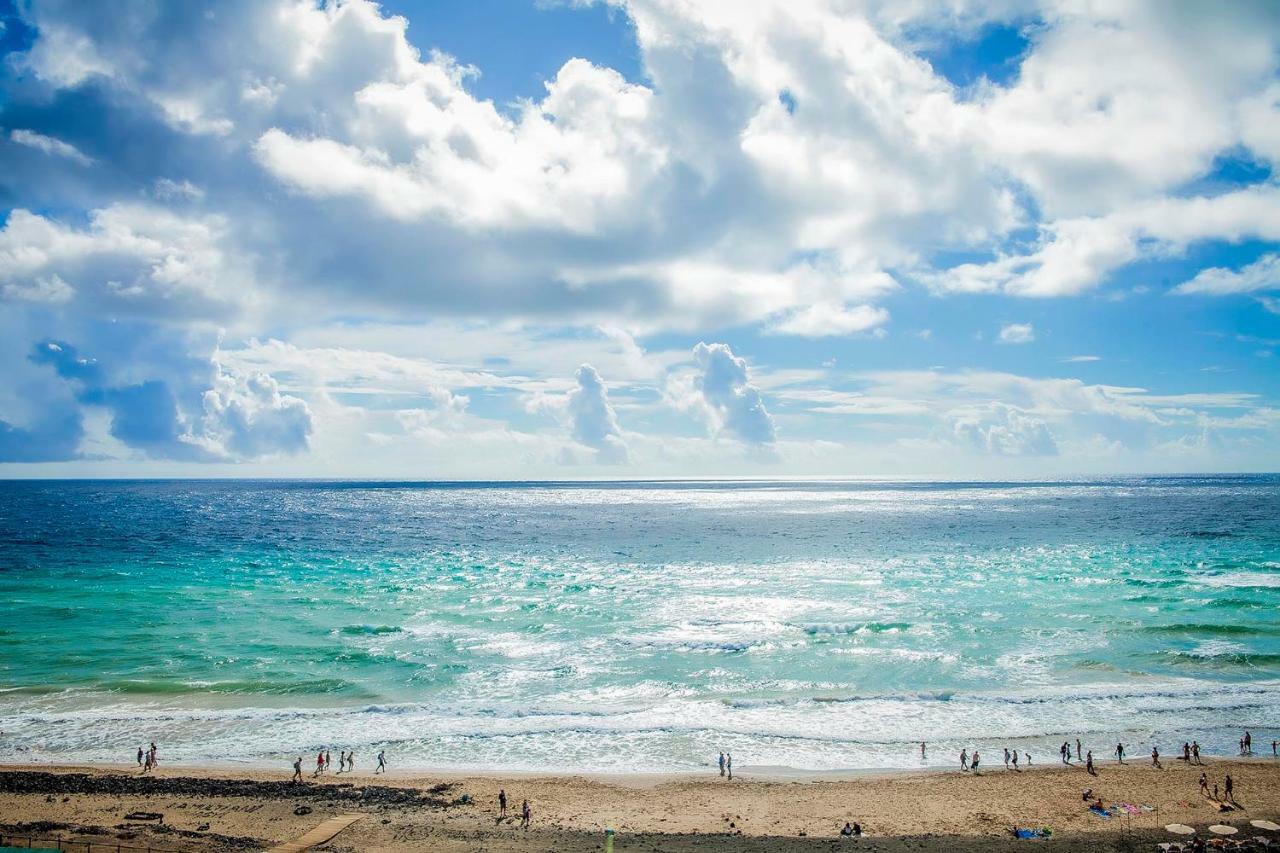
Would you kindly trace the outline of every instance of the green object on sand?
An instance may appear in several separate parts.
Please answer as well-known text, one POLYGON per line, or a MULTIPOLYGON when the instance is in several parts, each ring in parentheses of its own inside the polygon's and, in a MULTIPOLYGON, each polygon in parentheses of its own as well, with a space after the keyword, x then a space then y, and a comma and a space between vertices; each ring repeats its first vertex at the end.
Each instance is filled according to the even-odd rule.
POLYGON ((607 827, 605 831, 606 836, 605 849, 605 853, 612 853, 613 849, 613 842, 615 835, 615 830, 607 827))

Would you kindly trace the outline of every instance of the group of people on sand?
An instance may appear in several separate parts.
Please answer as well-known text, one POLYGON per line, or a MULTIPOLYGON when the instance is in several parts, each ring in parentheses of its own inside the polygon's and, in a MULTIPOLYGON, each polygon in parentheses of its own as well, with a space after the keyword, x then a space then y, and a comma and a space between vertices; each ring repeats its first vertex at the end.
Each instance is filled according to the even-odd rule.
POLYGON ((1214 802, 1236 804, 1234 783, 1229 773, 1225 775, 1222 792, 1220 793, 1219 785, 1215 782, 1210 793, 1209 781, 1206 772, 1201 772, 1199 779, 1199 790, 1202 795, 1214 802))
POLYGON ((158 749, 156 743, 152 741, 148 750, 145 750, 141 747, 138 748, 136 757, 138 766, 142 768, 142 772, 146 773, 155 769, 158 765, 158 749))
MULTIPOLYGON (((524 799, 522 803, 520 815, 520 827, 527 830, 531 824, 532 813, 528 800, 524 799)), ((497 797, 499 812, 499 822, 507 818, 508 811, 508 800, 505 789, 500 789, 497 797)))
MULTIPOLYGON (((321 750, 317 753, 313 778, 321 775, 331 769, 331 753, 327 750, 321 750)), ((345 772, 350 773, 355 771, 354 749, 350 752, 343 750, 340 754, 340 761, 338 774, 345 772)), ((299 755, 293 765, 294 774, 291 781, 298 782, 303 781, 303 758, 299 755)), ((377 763, 374 773, 383 773, 387 772, 385 750, 378 752, 377 763)))
MULTIPOLYGON (((1003 751, 1004 768, 1020 772, 1020 762, 1028 766, 1032 766, 1031 753, 1024 751, 1020 754, 1017 749, 1010 750, 1007 746, 1003 751)), ((960 764, 962 771, 978 773, 981 761, 980 751, 975 748, 971 755, 965 747, 960 754, 960 764)))

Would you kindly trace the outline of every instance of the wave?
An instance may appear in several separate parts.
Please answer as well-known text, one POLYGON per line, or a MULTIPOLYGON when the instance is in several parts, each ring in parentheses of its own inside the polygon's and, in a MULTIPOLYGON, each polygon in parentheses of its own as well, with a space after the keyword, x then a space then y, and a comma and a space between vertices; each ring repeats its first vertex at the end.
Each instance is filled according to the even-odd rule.
POLYGON ((339 634, 351 636, 380 635, 402 633, 403 629, 397 626, 375 625, 348 625, 338 630, 339 634))
POLYGON ((858 623, 815 623, 799 625, 805 632, 811 635, 853 635, 865 633, 893 633, 909 631, 913 627, 912 623, 904 622, 862 622, 858 623))

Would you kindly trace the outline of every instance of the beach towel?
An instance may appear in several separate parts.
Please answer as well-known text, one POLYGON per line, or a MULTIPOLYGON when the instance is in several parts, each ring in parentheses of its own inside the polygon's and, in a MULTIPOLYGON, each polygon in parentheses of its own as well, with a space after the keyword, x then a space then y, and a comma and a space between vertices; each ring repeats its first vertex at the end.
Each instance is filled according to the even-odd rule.
POLYGON ((1097 806, 1090 806, 1089 811, 1102 818, 1109 819, 1113 816, 1109 812, 1104 809, 1097 806))
POLYGON ((1045 830, 1039 829, 1029 828, 1027 829, 1014 829, 1014 835, 1018 838, 1025 839, 1045 838, 1046 834, 1045 830))

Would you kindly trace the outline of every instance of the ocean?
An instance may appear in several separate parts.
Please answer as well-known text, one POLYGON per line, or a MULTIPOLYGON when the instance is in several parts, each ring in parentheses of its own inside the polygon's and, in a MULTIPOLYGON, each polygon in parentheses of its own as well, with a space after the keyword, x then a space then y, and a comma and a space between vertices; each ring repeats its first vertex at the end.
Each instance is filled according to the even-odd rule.
POLYGON ((509 771, 704 772, 727 749, 740 769, 825 771, 955 765, 962 746, 996 756, 1004 746, 1031 753, 1035 764, 1056 761, 1058 743, 1079 737, 1102 757, 1121 739, 1135 758, 1157 745, 1168 755, 1194 737, 1209 751, 1231 755, 1244 728, 1268 751, 1280 728, 1280 476, 1234 476, 1011 483, 838 482, 396 483, 289 481, 11 481, 0 483, 0 746, 8 761, 131 762, 137 747, 154 739, 167 762, 288 767, 295 755, 352 749, 365 770, 382 748, 394 768, 509 771))

